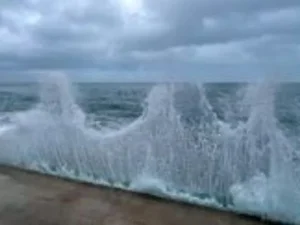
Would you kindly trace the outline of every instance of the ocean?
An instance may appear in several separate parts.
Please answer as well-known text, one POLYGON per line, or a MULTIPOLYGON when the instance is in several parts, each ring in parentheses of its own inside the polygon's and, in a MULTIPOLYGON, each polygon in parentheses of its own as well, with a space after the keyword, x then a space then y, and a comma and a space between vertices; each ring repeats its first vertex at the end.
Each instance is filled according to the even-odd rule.
POLYGON ((300 83, 270 83, 266 82, 250 83, 100 83, 72 83, 64 76, 50 76, 39 83, 22 83, 0 84, 0 164, 8 165, 81 181, 155 195, 160 197, 259 216, 295 224, 300 223, 300 83))

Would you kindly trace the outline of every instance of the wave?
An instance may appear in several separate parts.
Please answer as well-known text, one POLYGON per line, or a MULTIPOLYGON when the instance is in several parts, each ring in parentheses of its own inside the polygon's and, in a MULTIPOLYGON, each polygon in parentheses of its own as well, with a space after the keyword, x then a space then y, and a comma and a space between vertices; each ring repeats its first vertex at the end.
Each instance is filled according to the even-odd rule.
POLYGON ((139 192, 148 193, 162 197, 260 216, 279 221, 295 223, 300 223, 300 161, 299 152, 279 128, 274 113, 274 98, 277 85, 263 84, 249 85, 243 89, 241 98, 235 104, 246 119, 220 120, 206 96, 206 91, 203 85, 179 84, 159 84, 153 87, 146 98, 143 114, 133 122, 116 130, 106 129, 96 129, 91 125, 82 109, 77 105, 72 93, 72 88, 65 76, 49 76, 41 85, 40 102, 30 110, 11 113, 0 118, 0 164, 10 165, 96 184, 106 185, 139 192), (196 116, 189 116, 192 111, 196 116), (180 106, 189 104, 186 108, 180 106))

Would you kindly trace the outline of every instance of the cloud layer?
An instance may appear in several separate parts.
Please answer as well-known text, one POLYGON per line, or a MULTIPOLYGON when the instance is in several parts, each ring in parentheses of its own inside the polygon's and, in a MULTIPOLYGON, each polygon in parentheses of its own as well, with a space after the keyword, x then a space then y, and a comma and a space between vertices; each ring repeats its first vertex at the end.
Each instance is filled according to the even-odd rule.
POLYGON ((287 79, 300 79, 300 70, 298 64, 300 57, 300 0, 294 0, 185 0, 119 0, 115 1, 77 0, 62 1, 58 0, 1 0, 0 5, 0 77, 9 77, 16 76, 25 79, 30 74, 36 74, 53 71, 65 71, 83 80, 90 80, 104 79, 109 80, 130 79, 149 80, 164 77, 174 77, 183 79, 189 77, 197 77, 205 80, 252 79, 262 75, 282 76, 287 79))

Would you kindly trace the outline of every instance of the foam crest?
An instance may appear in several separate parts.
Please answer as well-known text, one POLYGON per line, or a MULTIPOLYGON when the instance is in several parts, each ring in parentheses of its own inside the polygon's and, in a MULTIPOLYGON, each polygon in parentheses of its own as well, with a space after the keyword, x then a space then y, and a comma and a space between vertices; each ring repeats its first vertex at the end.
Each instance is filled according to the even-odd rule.
POLYGON ((59 74, 55 73, 48 76, 40 82, 41 89, 40 94, 40 100, 39 109, 44 111, 48 113, 52 116, 57 117, 54 119, 61 119, 64 121, 72 121, 77 123, 83 125, 85 121, 85 116, 84 114, 75 102, 74 97, 73 90, 66 76, 59 74))

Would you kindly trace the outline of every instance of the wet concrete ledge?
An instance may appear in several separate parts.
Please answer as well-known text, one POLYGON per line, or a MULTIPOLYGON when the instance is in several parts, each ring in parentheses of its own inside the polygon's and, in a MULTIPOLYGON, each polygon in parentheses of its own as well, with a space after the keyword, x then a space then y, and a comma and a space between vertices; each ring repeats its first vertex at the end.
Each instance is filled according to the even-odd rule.
POLYGON ((230 213, 187 204, 164 200, 147 195, 138 194, 119 190, 80 183, 46 175, 41 175, 37 173, 4 166, 0 166, 0 225, 15 225, 19 224, 26 225, 69 225, 85 224, 90 225, 94 224, 105 225, 195 225, 251 225, 280 224, 268 221, 264 221, 258 218, 230 213))

